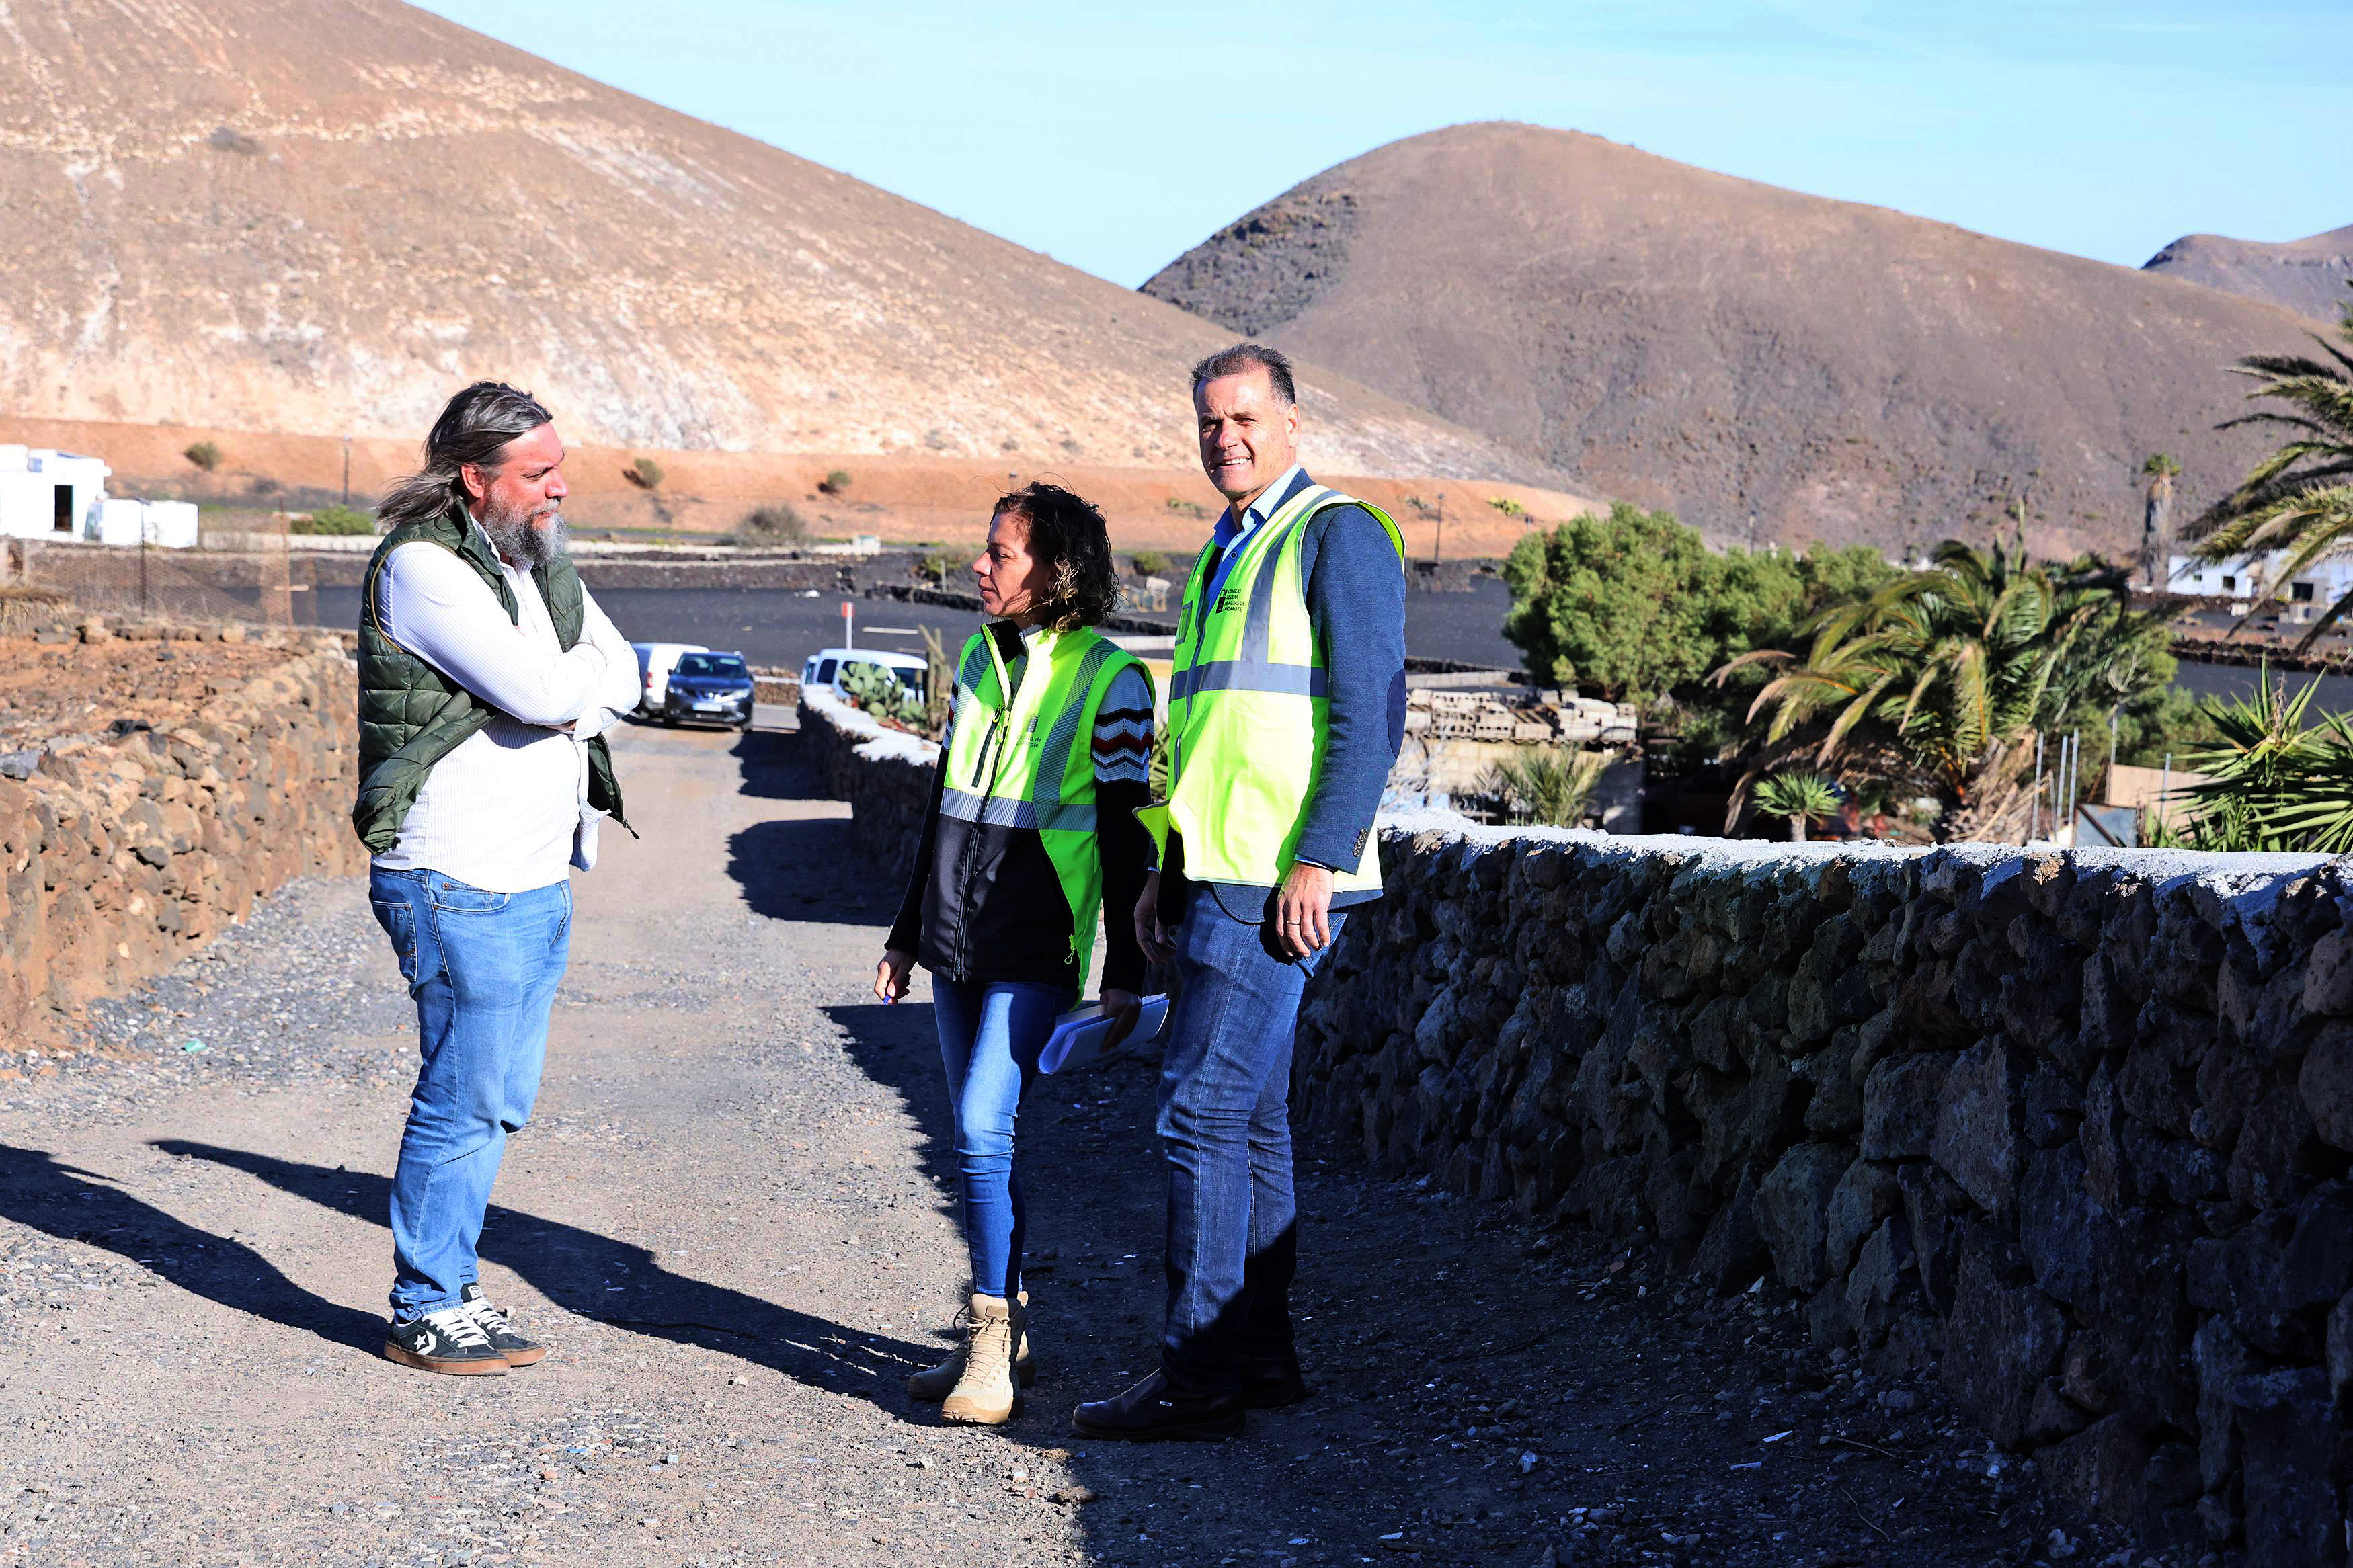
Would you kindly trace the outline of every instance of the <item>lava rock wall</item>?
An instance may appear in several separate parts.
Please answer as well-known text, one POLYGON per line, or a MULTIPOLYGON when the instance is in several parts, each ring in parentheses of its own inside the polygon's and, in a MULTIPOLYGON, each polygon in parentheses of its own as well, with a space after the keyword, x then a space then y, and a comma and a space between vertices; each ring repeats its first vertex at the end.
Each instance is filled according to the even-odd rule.
POLYGON ((851 804, 853 841, 872 858, 887 886, 902 886, 917 852, 940 748, 910 733, 886 726, 823 689, 801 691, 797 709, 801 752, 829 795, 851 804))
POLYGON ((1933 1373, 1990 1437, 2032 1455, 2055 1484, 2153 1541, 2236 1542, 2262 1564, 2344 1563, 2353 1326, 2353 909, 2343 865, 2306 858, 1799 846, 1485 830, 1426 817, 1383 832, 1388 898, 1355 914, 1303 1005, 1294 1070, 1294 1112, 1306 1125, 1355 1139, 1388 1173, 1427 1172, 1456 1192, 1659 1246, 1719 1291, 1766 1280, 1797 1294, 1820 1348, 1850 1347, 1884 1373, 1933 1373))
POLYGON ((119 722, 109 734, 56 739, 0 774, 0 879, 5 879, 6 909, 0 920, 0 1042, 45 1039, 81 1005, 164 971, 250 909, 256 897, 298 876, 361 871, 366 862, 348 823, 356 778, 356 687, 352 663, 331 642, 207 700, 188 721, 163 731, 119 722))

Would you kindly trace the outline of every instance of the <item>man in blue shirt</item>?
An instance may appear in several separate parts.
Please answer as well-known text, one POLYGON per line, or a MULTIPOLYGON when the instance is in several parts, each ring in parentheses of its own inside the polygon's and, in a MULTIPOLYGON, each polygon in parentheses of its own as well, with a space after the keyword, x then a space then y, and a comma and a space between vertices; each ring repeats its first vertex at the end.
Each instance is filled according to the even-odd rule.
MULTIPOLYGON (((1317 658, 1314 670, 1293 670, 1326 699, 1291 854, 1264 883, 1210 870, 1199 846, 1188 878, 1183 837, 1172 826, 1162 862, 1135 910, 1139 940, 1155 959, 1176 965, 1180 993, 1162 1072, 1158 1128, 1169 1164, 1166 1242, 1167 1310, 1158 1371, 1121 1395, 1078 1407, 1073 1425, 1084 1436, 1143 1440, 1238 1436, 1250 1409, 1288 1405, 1304 1396, 1288 1306, 1296 1258, 1296 1219, 1287 1099, 1297 1010, 1303 988, 1356 903, 1379 896, 1377 885, 1335 887, 1359 881, 1380 795, 1404 735, 1404 582, 1399 546, 1389 526, 1364 506, 1335 497, 1299 524, 1283 509, 1316 487, 1297 460, 1299 414, 1291 364, 1278 351, 1245 342, 1210 357, 1194 370, 1194 403, 1204 471, 1228 501, 1187 595, 1191 647, 1203 647, 1202 617, 1227 600, 1228 579, 1259 531, 1279 517, 1301 530, 1297 581, 1317 658)), ((1253 586, 1273 572, 1260 552, 1253 586)), ((1233 754, 1229 764, 1250 772, 1253 759, 1233 754)))

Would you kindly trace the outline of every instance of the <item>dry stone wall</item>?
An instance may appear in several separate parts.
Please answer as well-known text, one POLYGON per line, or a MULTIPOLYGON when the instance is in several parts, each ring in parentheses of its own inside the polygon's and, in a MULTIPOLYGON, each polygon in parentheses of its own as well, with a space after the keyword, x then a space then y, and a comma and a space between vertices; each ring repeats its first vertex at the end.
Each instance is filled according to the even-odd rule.
POLYGON ((46 1039, 80 1005, 163 971, 249 910, 256 897, 298 876, 361 870, 365 861, 348 824, 356 769, 355 680, 343 648, 325 641, 268 673, 213 696, 186 721, 160 731, 126 719, 101 734, 54 738, 0 773, 0 872, 6 883, 6 910, 0 921, 0 1042, 46 1039))
MULTIPOLYGON (((2309 858, 1796 845, 1481 829, 1447 816, 1385 826, 1386 899, 1355 914, 1302 1007, 1293 1109, 1303 1124, 1354 1140, 1387 1172, 1430 1173, 1453 1191, 1660 1247, 1716 1290, 1785 1290, 1823 1353, 1856 1352, 1876 1376, 1934 1375, 1992 1440, 2031 1454, 2050 1481, 2154 1542, 2219 1545, 2266 1568, 2347 1562, 2347 1487, 2353 1470, 2353 892, 2345 864, 2309 858)), ((860 845, 897 872, 919 831, 934 752, 817 692, 802 698, 802 741, 830 791, 852 803, 860 845)))
POLYGON ((1931 1372, 1996 1442, 2031 1452, 2052 1482, 2152 1540, 2236 1544, 2261 1564, 2344 1563, 2353 1370, 2353 902, 2344 864, 2286 857, 2037 852, 1975 847, 1915 851, 1490 831, 1433 817, 1384 832, 1388 898, 1352 920, 1303 1006, 1293 1106, 1308 1124, 1352 1137, 1387 1171, 1431 1173, 1451 1189, 1659 1246, 1719 1291, 1763 1281, 1795 1294, 1819 1348, 1855 1350, 1882 1375, 1931 1372))
POLYGON ((884 725, 826 689, 804 689, 800 693, 797 710, 801 751, 829 795, 852 805, 852 839, 893 886, 902 882, 915 858, 940 748, 912 734, 884 725))

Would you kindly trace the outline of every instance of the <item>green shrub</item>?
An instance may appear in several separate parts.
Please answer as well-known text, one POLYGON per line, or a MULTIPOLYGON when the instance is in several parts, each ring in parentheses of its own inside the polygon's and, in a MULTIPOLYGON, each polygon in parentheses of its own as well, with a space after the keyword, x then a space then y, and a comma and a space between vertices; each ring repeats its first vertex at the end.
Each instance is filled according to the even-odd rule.
POLYGON ((338 504, 322 508, 309 516, 296 519, 290 524, 290 531, 297 534, 329 536, 372 536, 376 531, 375 518, 355 509, 338 504))
POLYGON ((1840 810, 1841 802, 1834 781, 1817 773, 1791 771, 1773 774, 1753 787, 1752 801, 1758 812, 1788 819, 1790 837, 1794 842, 1806 840, 1808 827, 1827 821, 1840 810))
POLYGON ((806 522, 791 506, 780 502, 759 507, 746 516, 740 527, 740 534, 747 540, 761 542, 799 542, 807 537, 806 522))
POLYGON ((660 465, 652 458, 640 457, 622 472, 626 480, 649 492, 659 489, 666 476, 660 465))
POLYGON ((1490 498, 1488 504, 1506 517, 1516 519, 1525 514, 1526 509, 1522 502, 1508 497, 1490 498))
POLYGON ((1784 647, 1815 607, 1867 595, 1895 574, 1867 546, 1796 555, 1775 548, 1711 553, 1699 534, 1665 511, 1647 512, 1620 502, 1605 517, 1583 516, 1553 529, 1532 531, 1518 542, 1502 569, 1515 600, 1504 629, 1540 686, 1573 687, 1588 694, 1646 704, 1668 695, 1745 714, 1762 675, 1752 675, 1739 687, 1700 688, 1702 678, 1725 660, 1761 647, 1784 647))
POLYGON ((915 564, 920 574, 928 579, 935 585, 944 586, 947 576, 967 563, 977 551, 968 553, 958 549, 926 549, 918 555, 915 564))
POLYGON ((852 481, 852 477, 847 470, 837 468, 828 472, 818 487, 820 491, 828 495, 839 496, 846 492, 852 481))
POLYGON ((209 473, 216 470, 223 459, 223 454, 218 445, 209 440, 198 440, 184 449, 183 456, 199 468, 209 473))
POLYGON ((1133 568, 1138 575, 1147 577, 1164 575, 1167 570, 1168 563, 1166 555, 1156 552, 1138 552, 1131 557, 1133 568))
POLYGON ((1481 782, 1481 792, 1492 797, 1511 823, 1528 826, 1573 826, 1581 823, 1601 775, 1615 758, 1615 752, 1576 751, 1547 747, 1529 749, 1522 757, 1491 765, 1481 782))
POLYGON ((1180 498, 1169 498, 1166 503, 1168 510, 1196 519, 1205 518, 1207 514, 1206 509, 1197 502, 1180 498))

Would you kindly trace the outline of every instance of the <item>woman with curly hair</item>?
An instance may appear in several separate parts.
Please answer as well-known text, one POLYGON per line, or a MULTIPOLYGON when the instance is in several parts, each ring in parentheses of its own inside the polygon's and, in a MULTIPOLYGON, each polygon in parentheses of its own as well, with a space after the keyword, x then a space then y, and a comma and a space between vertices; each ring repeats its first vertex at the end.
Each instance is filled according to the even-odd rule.
POLYGON ((988 624, 965 645, 957 663, 953 709, 913 872, 876 973, 875 993, 890 1003, 905 996, 912 965, 927 968, 950 1100, 972 1279, 965 1345, 944 1363, 909 1378, 915 1398, 942 1401, 945 1420, 995 1426, 1011 1418, 1031 1373, 1021 1279, 1024 1204, 1014 1155, 1016 1113, 1058 1015, 1071 1008, 1088 974, 1099 910, 1110 908, 1101 996, 1116 1040, 1134 1027, 1145 962, 1131 918, 1150 866, 1151 841, 1134 812, 1146 802, 1155 695, 1143 665, 1091 629, 1115 607, 1118 585, 1103 513, 1065 488, 1032 482, 997 501, 985 552, 973 563, 988 624))

